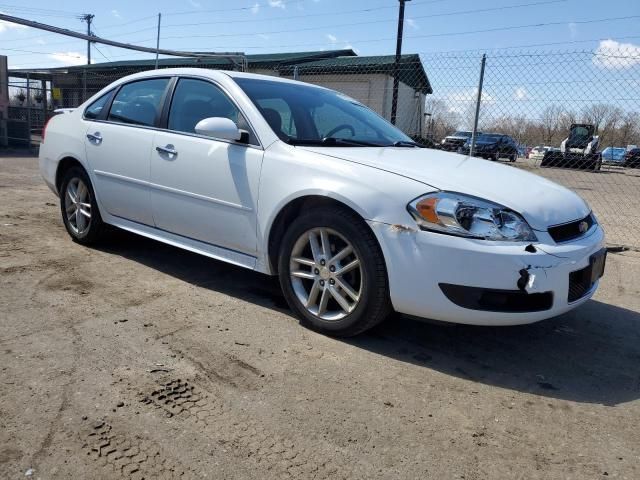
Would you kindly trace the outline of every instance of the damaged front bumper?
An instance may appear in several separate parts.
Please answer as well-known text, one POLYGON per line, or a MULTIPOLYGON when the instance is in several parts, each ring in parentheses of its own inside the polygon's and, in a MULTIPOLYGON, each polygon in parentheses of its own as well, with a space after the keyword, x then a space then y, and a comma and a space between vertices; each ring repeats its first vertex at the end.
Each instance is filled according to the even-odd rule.
POLYGON ((391 300, 396 311, 415 316, 450 322, 483 325, 510 325, 530 323, 562 314, 585 302, 594 294, 598 284, 597 277, 584 288, 576 299, 574 280, 589 274, 593 259, 604 247, 604 232, 600 226, 591 229, 587 235, 564 244, 556 244, 546 232, 536 232, 540 242, 533 244, 497 242, 464 238, 419 230, 411 226, 392 225, 371 221, 370 225, 378 238, 385 256, 389 279, 391 300))

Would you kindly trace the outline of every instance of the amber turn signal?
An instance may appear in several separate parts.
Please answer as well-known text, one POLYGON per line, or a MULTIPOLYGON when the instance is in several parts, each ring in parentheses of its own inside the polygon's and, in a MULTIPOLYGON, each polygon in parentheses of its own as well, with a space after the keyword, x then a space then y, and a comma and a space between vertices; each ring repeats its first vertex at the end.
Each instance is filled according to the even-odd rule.
POLYGON ((417 211, 423 219, 431 223, 436 224, 440 223, 440 221, 436 209, 439 198, 426 198, 419 201, 416 205, 416 209, 417 211))

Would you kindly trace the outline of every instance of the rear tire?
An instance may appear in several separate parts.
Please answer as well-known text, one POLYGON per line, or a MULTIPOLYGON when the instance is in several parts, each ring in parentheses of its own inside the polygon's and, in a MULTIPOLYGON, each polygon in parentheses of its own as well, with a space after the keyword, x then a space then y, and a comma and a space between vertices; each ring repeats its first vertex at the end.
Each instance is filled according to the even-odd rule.
POLYGON ((308 210, 291 223, 282 240, 278 262, 280 282, 285 298, 304 326, 324 334, 343 337, 354 336, 382 322, 392 311, 390 299, 386 267, 382 252, 368 225, 358 215, 339 207, 325 207, 308 210))
POLYGON ((100 214, 91 182, 85 170, 75 165, 65 173, 60 188, 60 205, 62 217, 66 230, 74 241, 84 245, 91 245, 96 243, 103 234, 105 227, 100 214))

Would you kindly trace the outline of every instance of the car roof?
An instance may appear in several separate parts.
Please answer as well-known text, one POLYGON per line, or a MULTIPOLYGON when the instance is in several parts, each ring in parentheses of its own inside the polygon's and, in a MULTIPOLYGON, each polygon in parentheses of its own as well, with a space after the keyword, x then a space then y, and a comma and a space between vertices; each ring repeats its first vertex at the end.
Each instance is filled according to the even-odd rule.
POLYGON ((168 68, 141 72, 122 78, 121 80, 129 81, 134 79, 160 76, 173 75, 195 76, 206 77, 219 80, 226 77, 235 78, 242 78, 272 81, 293 84, 298 84, 326 90, 326 88, 308 83, 274 76, 250 73, 204 68, 182 67, 178 68, 168 68))

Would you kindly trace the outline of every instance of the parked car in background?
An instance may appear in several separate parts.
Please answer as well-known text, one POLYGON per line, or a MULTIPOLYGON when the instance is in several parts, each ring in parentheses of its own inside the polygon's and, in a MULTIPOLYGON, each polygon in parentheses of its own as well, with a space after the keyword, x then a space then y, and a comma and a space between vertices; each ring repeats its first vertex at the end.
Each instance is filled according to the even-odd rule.
POLYGON ((640 148, 636 147, 629 150, 625 154, 623 166, 627 168, 640 168, 640 148))
MULTIPOLYGON (((472 135, 472 131, 457 131, 451 135, 446 136, 441 142, 441 149, 446 151, 450 151, 457 152, 464 146, 465 142, 470 139, 472 135)), ((481 136, 481 131, 476 134, 481 136)))
MULTIPOLYGON (((512 162, 517 160, 519 153, 517 143, 510 136, 497 133, 483 133, 478 136, 475 143, 474 152, 474 156, 481 157, 486 159, 497 160, 505 158, 512 162)), ((461 153, 469 155, 470 149, 471 139, 468 139, 463 146, 461 153)))
POLYGON ((100 240, 107 224, 244 268, 279 277, 286 302, 304 325, 326 334, 348 336, 363 332, 385 319, 393 311, 443 321, 482 325, 524 324, 560 315, 582 304, 594 294, 604 270, 606 255, 604 232, 586 202, 573 191, 526 171, 451 153, 423 148, 372 110, 350 98, 326 88, 285 79, 239 72, 183 68, 142 72, 117 80, 70 113, 54 116, 47 126, 39 153, 40 171, 49 188, 59 196, 61 217, 68 234, 76 242, 88 246, 100 240))
POLYGON ((601 152, 602 158, 602 163, 615 164, 623 164, 625 159, 626 152, 627 152, 626 148, 620 147, 607 147, 601 152))
POLYGON ((544 154, 549 151, 560 151, 559 148, 556 148, 548 146, 537 146, 533 148, 529 154, 528 158, 535 161, 540 161, 544 158, 544 154))

